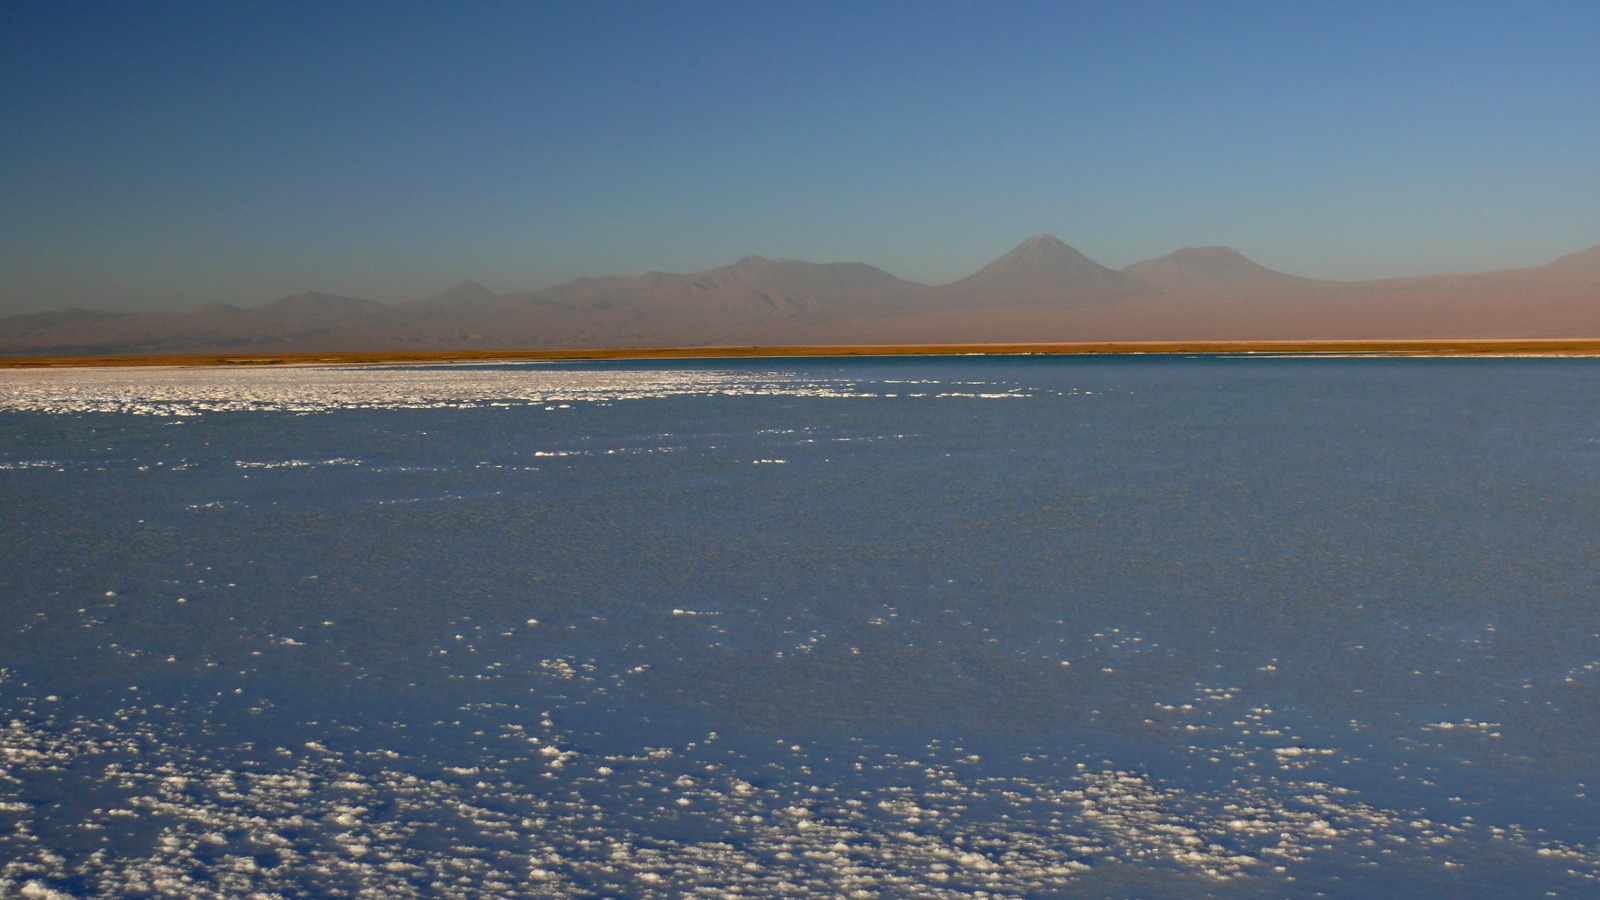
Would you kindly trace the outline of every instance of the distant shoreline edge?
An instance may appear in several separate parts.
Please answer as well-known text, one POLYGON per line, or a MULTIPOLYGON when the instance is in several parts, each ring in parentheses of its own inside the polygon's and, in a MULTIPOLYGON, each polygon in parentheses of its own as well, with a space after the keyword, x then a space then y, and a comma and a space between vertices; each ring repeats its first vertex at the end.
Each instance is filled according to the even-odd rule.
POLYGON ((405 365, 451 363, 565 361, 898 356, 1015 355, 1165 355, 1208 354, 1231 355, 1274 354, 1302 356, 1419 357, 1524 356, 1600 356, 1600 338, 1583 339, 1364 340, 1242 341, 1137 341, 808 345, 754 345, 495 350, 143 355, 0 357, 0 368, 147 367, 405 365))

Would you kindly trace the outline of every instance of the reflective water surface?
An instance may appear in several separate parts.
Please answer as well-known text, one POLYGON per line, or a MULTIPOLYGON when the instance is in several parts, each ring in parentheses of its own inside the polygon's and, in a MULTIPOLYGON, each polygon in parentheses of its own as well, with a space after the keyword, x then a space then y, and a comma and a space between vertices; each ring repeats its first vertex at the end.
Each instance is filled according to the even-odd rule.
POLYGON ((1600 631, 1600 361, 1267 359, 1197 357, 779 360, 347 369, 0 372, 0 895, 28 896, 858 896, 1049 896, 1592 895, 1600 881, 1600 631))

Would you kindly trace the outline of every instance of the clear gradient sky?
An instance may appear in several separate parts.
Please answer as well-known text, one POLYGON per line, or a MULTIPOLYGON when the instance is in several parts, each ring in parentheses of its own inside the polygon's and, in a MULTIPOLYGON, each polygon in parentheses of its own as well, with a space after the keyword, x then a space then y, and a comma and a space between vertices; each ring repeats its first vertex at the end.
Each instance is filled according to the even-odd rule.
POLYGON ((79 305, 111 309, 186 308, 213 301, 255 306, 292 292, 321 290, 390 302, 425 297, 468 277, 503 292, 531 290, 586 275, 704 270, 748 255, 872 263, 902 277, 937 284, 968 274, 1035 232, 1047 231, 1113 268, 1190 245, 1225 244, 1270 267, 1312 277, 1365 278, 1536 265, 1600 242, 1600 1, 1571 2, 786 2, 682 3, 42 2, 0 2, 0 315, 79 305))

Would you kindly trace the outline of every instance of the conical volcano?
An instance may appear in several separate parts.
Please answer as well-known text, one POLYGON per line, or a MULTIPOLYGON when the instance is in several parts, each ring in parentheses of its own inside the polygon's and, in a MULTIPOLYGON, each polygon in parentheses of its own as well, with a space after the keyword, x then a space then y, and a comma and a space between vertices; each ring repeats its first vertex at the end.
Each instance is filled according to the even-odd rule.
POLYGON ((1050 234, 1035 235, 973 275, 943 287, 939 291, 968 305, 999 305, 1019 302, 1030 303, 1063 301, 1072 302, 1091 301, 1107 295, 1119 295, 1146 288, 1139 280, 1100 265, 1050 234))

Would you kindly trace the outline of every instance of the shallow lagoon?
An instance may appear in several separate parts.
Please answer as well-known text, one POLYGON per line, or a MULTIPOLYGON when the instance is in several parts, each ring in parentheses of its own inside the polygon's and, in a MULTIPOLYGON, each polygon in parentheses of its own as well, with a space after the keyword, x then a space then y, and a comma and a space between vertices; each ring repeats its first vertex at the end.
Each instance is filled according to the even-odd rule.
POLYGON ((1222 896, 1591 894, 1600 886, 1600 662, 1600 363, 1582 359, 1025 358, 728 361, 349 369, 0 372, 0 604, 0 893, 447 896, 539 895, 1222 896))

